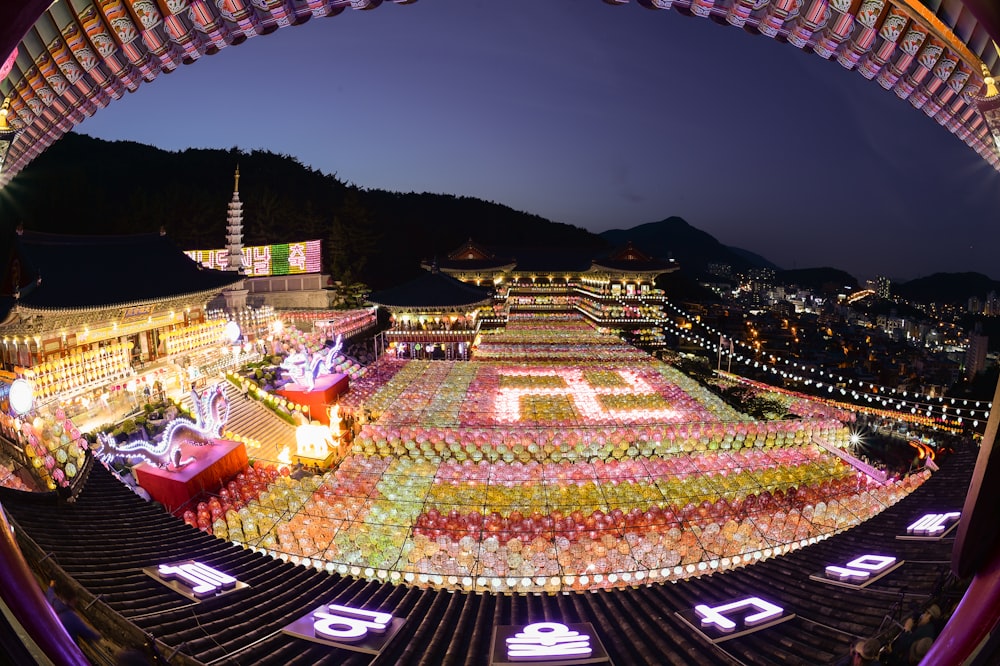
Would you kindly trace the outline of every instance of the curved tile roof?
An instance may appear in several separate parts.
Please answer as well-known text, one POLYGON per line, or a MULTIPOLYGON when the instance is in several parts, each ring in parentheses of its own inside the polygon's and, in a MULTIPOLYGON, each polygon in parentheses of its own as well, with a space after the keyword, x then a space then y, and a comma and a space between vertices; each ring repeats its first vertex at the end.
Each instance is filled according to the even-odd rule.
POLYGON ((40 309, 69 309, 101 307, 149 301, 224 289, 243 278, 233 273, 205 269, 189 258, 165 235, 149 234, 110 236, 85 236, 26 232, 14 237, 14 252, 20 263, 21 279, 17 305, 40 309))
MULTIPOLYGON (((20 132, 11 147, 0 176, 2 185, 59 137, 114 100, 165 73, 253 37, 301 24, 312 18, 337 15, 348 7, 361 10, 376 8, 382 0, 59 0, 27 0, 4 3, 0 10, 0 58, 7 59, 0 71, 0 93, 10 100, 9 124, 20 132)), ((1000 12, 993 0, 764 0, 638 0, 645 8, 673 9, 783 41, 837 63, 894 92, 956 135, 999 170, 1000 154, 974 98, 984 92, 982 65, 1000 75, 1000 57, 992 41, 1000 41, 1000 12)), ((604 0, 609 4, 625 4, 628 0, 604 0)))
POLYGON ((629 242, 626 246, 596 257, 594 248, 554 247, 517 247, 487 248, 480 246, 485 251, 468 258, 460 249, 449 254, 446 259, 436 263, 442 270, 471 272, 500 270, 556 276, 565 273, 580 273, 603 269, 627 272, 668 272, 678 267, 675 262, 650 256, 637 249, 629 242))
POLYGON ((612 271, 631 272, 651 272, 662 273, 669 272, 677 268, 678 264, 664 260, 653 259, 643 260, 618 259, 614 258, 605 258, 603 259, 595 259, 593 265, 595 269, 608 269, 612 271))
POLYGON ((818 543, 735 570, 678 581, 607 590, 540 595, 450 592, 368 581, 302 567, 241 548, 198 531, 134 495, 96 464, 75 503, 59 505, 19 491, 0 490, 6 512, 33 542, 44 573, 56 575, 56 565, 83 587, 79 604, 103 616, 117 613, 157 641, 163 654, 184 655, 206 664, 488 664, 494 627, 539 622, 590 623, 615 664, 685 665, 802 664, 833 663, 845 656, 858 638, 878 635, 886 614, 904 613, 941 587, 953 541, 897 541, 915 515, 961 508, 975 462, 975 451, 953 454, 923 486, 871 520, 818 543), (283 634, 280 629, 322 605, 331 603, 375 609, 406 620, 379 656, 319 645, 283 634), (759 594, 795 613, 796 618, 765 630, 714 645, 696 635, 677 614, 697 605, 759 594), (142 568, 195 558, 251 586, 197 605, 145 575, 142 568), (809 577, 829 564, 869 552, 891 553, 906 561, 901 569, 861 589, 848 589, 811 581, 809 577))
POLYGON ((465 307, 487 303, 490 299, 489 293, 485 290, 438 271, 424 271, 423 274, 405 283, 374 293, 369 297, 369 301, 374 304, 389 307, 428 308, 441 307, 465 307))

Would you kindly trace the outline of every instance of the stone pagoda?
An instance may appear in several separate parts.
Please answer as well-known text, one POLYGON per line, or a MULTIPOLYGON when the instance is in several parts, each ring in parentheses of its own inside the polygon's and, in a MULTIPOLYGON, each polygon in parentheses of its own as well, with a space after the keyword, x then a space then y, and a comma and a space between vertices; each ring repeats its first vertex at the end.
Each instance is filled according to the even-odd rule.
MULTIPOLYGON (((243 237, 242 226, 243 218, 242 203, 239 196, 239 167, 237 166, 234 177, 234 191, 231 200, 228 205, 227 220, 227 240, 228 260, 227 271, 238 273, 242 276, 245 272, 245 261, 243 253, 243 237)), ((248 292, 242 280, 228 288, 223 293, 226 310, 230 312, 236 312, 245 308, 247 304, 247 296, 248 292)))

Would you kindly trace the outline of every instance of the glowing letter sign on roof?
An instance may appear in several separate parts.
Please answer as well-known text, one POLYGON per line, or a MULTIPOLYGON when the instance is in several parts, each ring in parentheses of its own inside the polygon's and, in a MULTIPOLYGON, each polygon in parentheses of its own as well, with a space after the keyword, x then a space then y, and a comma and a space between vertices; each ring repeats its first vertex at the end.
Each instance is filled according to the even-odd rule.
POLYGON ((825 570, 827 575, 843 580, 864 580, 870 577, 872 573, 878 573, 895 563, 897 559, 891 556, 865 555, 848 562, 844 567, 833 565, 827 566, 825 570))
POLYGON ((564 624, 560 622, 538 622, 525 625, 505 625, 495 626, 490 651, 489 666, 514 666, 528 662, 539 664, 591 664, 610 663, 610 659, 593 625, 589 623, 564 624))
POLYGON ((354 608, 337 604, 326 604, 282 628, 282 632, 291 636, 319 643, 371 654, 379 654, 403 625, 405 619, 396 617, 389 613, 354 608))
POLYGON ((332 641, 341 641, 354 642, 364 639, 370 631, 381 634, 386 631, 393 618, 389 613, 362 610, 334 604, 330 604, 325 609, 313 613, 313 626, 317 636, 332 641))
POLYGON ((702 627, 715 627, 722 632, 731 632, 736 629, 737 624, 726 615, 730 613, 748 608, 754 608, 759 611, 743 618, 743 622, 746 626, 751 627, 780 617, 784 611, 781 607, 757 597, 749 597, 726 604, 712 607, 702 604, 695 606, 695 611, 701 618, 702 627))
POLYGON ((511 661, 553 659, 589 656, 592 651, 590 643, 591 637, 571 629, 564 624, 552 622, 542 622, 528 625, 520 632, 506 639, 507 655, 511 661))
POLYGON ((160 581, 182 594, 197 601, 205 598, 248 586, 235 578, 197 561, 193 560, 166 564, 161 564, 157 567, 150 567, 142 569, 146 574, 160 581))
POLYGON ((772 602, 756 596, 748 596, 717 605, 698 604, 694 608, 677 612, 676 615, 704 638, 712 643, 718 643, 751 633, 764 630, 794 618, 795 614, 772 602))
POLYGON ((917 536, 936 537, 943 536, 947 529, 957 523, 960 516, 960 512, 948 512, 946 513, 933 513, 924 515, 918 520, 907 527, 907 534, 917 536))
POLYGON ((843 565, 827 565, 822 573, 810 575, 810 580, 846 587, 863 588, 893 571, 905 562, 893 556, 867 554, 856 558, 843 565))
MULTIPOLYGON (((272 245, 244 247, 242 251, 245 274, 249 277, 274 276, 319 273, 321 269, 322 242, 318 240, 306 241, 272 245)), ((185 252, 190 258, 207 268, 217 270, 225 270, 229 263, 229 249, 191 250, 185 252)))

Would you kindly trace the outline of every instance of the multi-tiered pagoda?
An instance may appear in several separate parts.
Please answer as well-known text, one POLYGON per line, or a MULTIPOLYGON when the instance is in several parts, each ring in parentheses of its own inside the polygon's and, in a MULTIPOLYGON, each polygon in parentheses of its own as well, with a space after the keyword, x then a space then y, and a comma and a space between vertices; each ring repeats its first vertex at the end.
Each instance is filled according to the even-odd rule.
MULTIPOLYGON (((245 274, 245 260, 243 252, 243 205, 239 196, 239 167, 237 166, 234 177, 234 189, 232 197, 227 209, 227 238, 228 261, 225 271, 237 274, 241 276, 245 274)), ((246 308, 248 291, 241 280, 226 289, 223 293, 226 305, 226 309, 230 312, 238 312, 246 308)))

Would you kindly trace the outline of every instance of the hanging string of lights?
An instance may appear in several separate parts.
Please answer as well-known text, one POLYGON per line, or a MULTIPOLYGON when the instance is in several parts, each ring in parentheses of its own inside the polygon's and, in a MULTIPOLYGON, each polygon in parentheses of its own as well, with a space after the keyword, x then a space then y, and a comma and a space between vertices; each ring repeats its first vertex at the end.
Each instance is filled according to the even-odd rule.
POLYGON ((748 343, 730 338, 731 345, 721 344, 725 333, 692 316, 681 308, 664 298, 663 305, 665 309, 662 323, 682 339, 687 340, 713 353, 728 356, 732 361, 814 388, 831 396, 838 394, 854 408, 881 408, 891 414, 907 414, 928 421, 928 425, 946 425, 952 428, 962 428, 969 419, 974 429, 984 426, 993 404, 989 402, 927 395, 905 390, 899 390, 849 378, 823 368, 780 358, 768 353, 769 363, 756 358, 757 348, 748 343), (678 324, 665 310, 670 310, 686 323, 686 327, 678 324), (695 330, 696 325, 704 334, 695 330))

